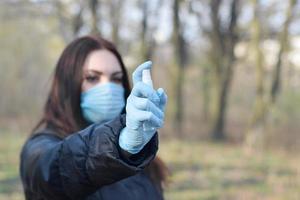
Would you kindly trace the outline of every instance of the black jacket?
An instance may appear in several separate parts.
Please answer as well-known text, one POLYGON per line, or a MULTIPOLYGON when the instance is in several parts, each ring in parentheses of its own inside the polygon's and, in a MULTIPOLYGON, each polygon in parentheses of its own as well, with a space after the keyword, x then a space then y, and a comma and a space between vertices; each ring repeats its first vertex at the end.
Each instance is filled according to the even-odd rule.
POLYGON ((152 161, 156 154, 158 147, 158 140, 157 133, 143 149, 137 154, 133 155, 121 149, 118 144, 118 139, 120 131, 125 127, 125 115, 123 115, 105 124, 94 124, 86 128, 63 139, 59 138, 49 130, 42 131, 29 138, 22 149, 20 172, 25 194, 27 200, 42 200, 46 199, 57 200, 79 199, 94 200, 141 200, 150 200, 163 199, 162 195, 152 182, 143 169, 152 161))

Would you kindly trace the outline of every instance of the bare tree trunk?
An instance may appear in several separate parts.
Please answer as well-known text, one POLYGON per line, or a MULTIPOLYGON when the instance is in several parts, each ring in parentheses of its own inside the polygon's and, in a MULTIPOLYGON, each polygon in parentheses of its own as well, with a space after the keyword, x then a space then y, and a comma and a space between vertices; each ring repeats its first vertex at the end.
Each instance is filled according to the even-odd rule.
POLYGON ((289 2, 289 6, 286 13, 286 19, 283 26, 283 30, 281 34, 280 41, 280 47, 277 58, 278 58, 276 64, 274 73, 273 78, 271 90, 271 97, 272 103, 275 103, 278 95, 280 91, 281 87, 281 79, 282 63, 282 59, 287 50, 289 33, 288 34, 288 29, 292 19, 293 15, 293 9, 295 6, 297 2, 297 0, 290 0, 289 2))
POLYGON ((212 0, 210 4, 212 25, 212 33, 210 37, 212 46, 212 61, 214 69, 214 76, 216 100, 215 104, 214 119, 212 131, 212 135, 213 139, 218 140, 225 139, 226 136, 225 131, 227 104, 228 95, 233 77, 235 57, 234 54, 234 49, 236 44, 238 40, 236 26, 237 26, 238 10, 238 0, 232 0, 230 10, 230 23, 225 34, 222 29, 221 24, 219 17, 220 6, 222 2, 221 0, 212 0))
POLYGON ((82 26, 83 26, 82 13, 84 6, 82 2, 83 1, 78 1, 78 5, 80 8, 78 12, 74 14, 69 13, 67 10, 67 5, 60 1, 57 0, 53 2, 55 7, 59 22, 59 28, 62 36, 65 42, 68 43, 75 38, 78 34, 82 26))
MULTIPOLYGON (((159 27, 156 25, 152 25, 150 26, 148 22, 150 15, 151 14, 149 8, 149 1, 145 0, 143 0, 140 5, 141 6, 142 14, 142 18, 141 27, 142 25, 141 32, 141 56, 143 60, 150 60, 152 59, 154 50, 156 46, 156 43, 154 38, 153 35, 154 31, 159 27)), ((158 2, 156 5, 155 13, 151 15, 153 16, 158 17, 159 7, 161 3, 161 2, 158 1, 158 2)))
MULTIPOLYGON (((202 78, 200 80, 201 84, 202 96, 202 107, 203 119, 205 123, 207 123, 211 121, 211 114, 210 110, 211 106, 211 98, 212 82, 211 77, 212 71, 209 64, 207 63, 203 64, 203 62, 201 66, 199 66, 201 70, 201 76, 202 78)), ((203 24, 203 14, 200 10, 196 9, 198 5, 193 5, 200 2, 197 0, 193 0, 189 2, 189 11, 194 14, 197 18, 198 22, 198 26, 199 26, 202 33, 208 32, 203 24)))
POLYGON ((98 0, 89 0, 89 6, 91 13, 92 18, 91 33, 96 35, 100 35, 100 31, 98 27, 99 19, 97 12, 98 8, 99 10, 100 4, 98 0))
POLYGON ((256 96, 254 104, 253 114, 250 121, 250 125, 249 129, 246 134, 246 141, 245 139, 247 151, 252 151, 255 145, 259 148, 262 144, 262 140, 263 140, 262 136, 264 131, 265 119, 266 108, 267 104, 265 96, 265 86, 264 80, 265 76, 264 67, 264 59, 261 47, 261 41, 262 35, 260 19, 260 4, 259 0, 252 0, 254 8, 254 17, 252 23, 253 50, 255 53, 256 78, 256 96))
POLYGON ((147 36, 148 28, 149 28, 148 25, 148 2, 147 0, 143 0, 142 5, 141 5, 143 17, 142 18, 141 38, 141 51, 142 59, 147 60, 149 60, 151 56, 150 54, 151 54, 148 49, 149 43, 147 36))
POLYGON ((184 115, 183 110, 183 88, 185 71, 184 69, 186 64, 187 58, 187 54, 185 46, 186 45, 183 36, 181 24, 179 17, 180 7, 180 0, 174 0, 173 9, 173 41, 175 54, 176 70, 174 79, 174 83, 173 85, 175 94, 174 119, 174 130, 176 134, 178 137, 182 137, 183 131, 183 119, 184 115))
POLYGON ((253 114, 250 120, 249 127, 246 133, 245 144, 246 151, 250 153, 254 150, 262 149, 265 141, 268 115, 274 104, 279 91, 280 84, 280 80, 282 61, 283 54, 285 53, 288 40, 288 29, 292 16, 292 10, 296 3, 296 0, 290 0, 290 4, 287 13, 286 18, 280 40, 280 47, 278 55, 278 59, 276 65, 273 78, 271 90, 270 91, 265 89, 265 76, 263 60, 264 60, 263 53, 261 49, 262 30, 261 29, 260 15, 261 11, 259 10, 260 6, 259 0, 253 0, 253 4, 255 8, 255 12, 252 25, 253 37, 253 45, 255 54, 256 66, 256 96, 254 105, 253 114))
POLYGON ((209 110, 210 106, 210 97, 211 83, 210 77, 211 73, 207 66, 203 67, 202 68, 202 80, 201 78, 202 83, 203 99, 203 104, 202 106, 203 110, 203 114, 204 120, 205 122, 209 122, 211 117, 210 114, 209 110))
POLYGON ((126 2, 125 0, 111 0, 110 3, 110 11, 111 17, 110 15, 111 21, 112 31, 111 36, 112 34, 112 39, 115 45, 118 46, 120 41, 119 34, 120 21, 121 15, 122 10, 123 6, 126 2))

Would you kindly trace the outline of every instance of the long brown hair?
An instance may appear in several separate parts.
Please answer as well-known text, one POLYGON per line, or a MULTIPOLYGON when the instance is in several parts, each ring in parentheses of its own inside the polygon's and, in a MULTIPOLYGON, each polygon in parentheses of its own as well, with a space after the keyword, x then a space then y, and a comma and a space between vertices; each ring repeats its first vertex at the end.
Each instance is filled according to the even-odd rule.
MULTIPOLYGON (((76 39, 67 46, 62 53, 56 65, 52 85, 45 105, 43 114, 41 119, 33 130, 33 134, 38 129, 44 127, 54 130, 57 135, 63 138, 71 134, 84 128, 89 124, 85 121, 81 112, 80 103, 81 85, 83 80, 82 69, 87 56, 94 50, 105 49, 109 51, 115 55, 121 67, 123 75, 122 85, 123 85, 125 91, 124 96, 126 100, 129 95, 131 90, 128 77, 127 71, 121 57, 114 44, 98 36, 86 36, 76 39)), ((159 189, 162 189, 162 185, 166 182, 168 171, 162 160, 156 157, 146 170, 147 173, 151 179, 159 189)), ((125 107, 122 112, 125 113, 125 107)))

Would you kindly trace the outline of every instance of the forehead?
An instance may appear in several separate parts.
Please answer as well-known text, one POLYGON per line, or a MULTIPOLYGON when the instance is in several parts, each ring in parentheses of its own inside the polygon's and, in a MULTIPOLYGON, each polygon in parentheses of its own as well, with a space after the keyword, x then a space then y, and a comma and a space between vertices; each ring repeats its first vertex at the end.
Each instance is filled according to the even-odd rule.
POLYGON ((94 70, 92 71, 97 71, 101 72, 105 74, 111 74, 117 71, 121 71, 121 67, 118 61, 116 56, 111 52, 107 50, 103 49, 99 50, 96 50, 91 52, 87 57, 84 64, 83 69, 85 71, 94 70))

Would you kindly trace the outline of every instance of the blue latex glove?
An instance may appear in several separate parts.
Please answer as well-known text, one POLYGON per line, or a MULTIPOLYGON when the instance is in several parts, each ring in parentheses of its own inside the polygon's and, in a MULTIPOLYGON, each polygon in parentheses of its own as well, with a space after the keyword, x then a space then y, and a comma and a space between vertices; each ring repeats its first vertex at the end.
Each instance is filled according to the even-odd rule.
POLYGON ((121 148, 133 154, 138 153, 150 140, 153 136, 157 130, 163 126, 164 118, 164 112, 167 101, 167 95, 161 87, 156 91, 150 86, 142 82, 142 71, 145 69, 149 69, 152 67, 152 63, 153 62, 149 61, 142 64, 134 71, 132 76, 133 80, 133 88, 127 100, 126 109, 126 127, 121 131, 119 139, 119 144, 121 148), (143 125, 146 120, 148 128, 144 132, 143 125))

